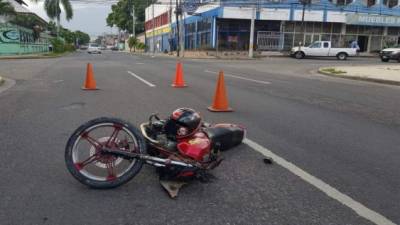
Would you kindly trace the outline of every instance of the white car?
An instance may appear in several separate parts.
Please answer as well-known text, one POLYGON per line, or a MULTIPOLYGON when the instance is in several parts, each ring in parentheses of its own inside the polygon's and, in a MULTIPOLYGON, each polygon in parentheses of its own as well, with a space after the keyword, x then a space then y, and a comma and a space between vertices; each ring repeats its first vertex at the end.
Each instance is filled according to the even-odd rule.
POLYGON ((292 56, 298 59, 301 59, 308 56, 321 57, 337 57, 337 59, 341 60, 345 60, 350 56, 356 56, 357 54, 357 49, 355 48, 332 48, 331 46, 331 42, 329 41, 316 41, 309 46, 307 47, 301 46, 295 47, 291 49, 291 56, 292 56))
POLYGON ((382 62, 389 62, 389 60, 397 60, 400 64, 400 45, 399 45, 384 49, 380 52, 380 57, 382 62))
POLYGON ((96 53, 100 54, 102 53, 99 45, 91 43, 92 44, 89 44, 87 51, 89 54, 96 53))

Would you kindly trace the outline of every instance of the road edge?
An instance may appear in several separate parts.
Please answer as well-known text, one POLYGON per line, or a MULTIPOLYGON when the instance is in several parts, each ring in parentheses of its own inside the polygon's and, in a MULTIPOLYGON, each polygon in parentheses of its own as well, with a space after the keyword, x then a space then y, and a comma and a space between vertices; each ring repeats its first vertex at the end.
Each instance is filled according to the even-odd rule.
POLYGON ((59 58, 65 56, 66 56, 72 53, 73 52, 66 52, 68 53, 64 53, 52 55, 26 55, 8 56, 4 56, 0 57, 0 60, 10 60, 27 59, 44 59, 59 58))
POLYGON ((354 80, 364 81, 377 83, 384 84, 400 86, 400 82, 398 81, 388 80, 372 78, 355 76, 349 76, 347 75, 345 76, 324 71, 322 70, 328 68, 326 67, 322 67, 318 69, 318 73, 324 75, 334 77, 347 79, 354 80))

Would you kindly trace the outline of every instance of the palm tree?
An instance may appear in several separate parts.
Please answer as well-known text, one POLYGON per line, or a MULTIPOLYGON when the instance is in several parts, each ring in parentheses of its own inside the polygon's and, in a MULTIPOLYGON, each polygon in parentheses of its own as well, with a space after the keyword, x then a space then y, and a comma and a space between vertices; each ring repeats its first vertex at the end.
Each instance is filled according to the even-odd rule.
MULTIPOLYGON (((44 8, 49 18, 54 20, 55 19, 57 20, 57 24, 58 26, 57 31, 57 35, 59 34, 61 13, 62 12, 61 7, 61 5, 64 10, 66 15, 65 16, 68 22, 73 16, 73 11, 72 6, 70 2, 70 0, 45 0, 44 3, 44 8)), ((36 2, 40 0, 33 0, 34 1, 36 2)))
POLYGON ((9 15, 14 15, 15 13, 15 11, 12 5, 8 2, 4 0, 0 0, 0 15, 8 16, 9 15))

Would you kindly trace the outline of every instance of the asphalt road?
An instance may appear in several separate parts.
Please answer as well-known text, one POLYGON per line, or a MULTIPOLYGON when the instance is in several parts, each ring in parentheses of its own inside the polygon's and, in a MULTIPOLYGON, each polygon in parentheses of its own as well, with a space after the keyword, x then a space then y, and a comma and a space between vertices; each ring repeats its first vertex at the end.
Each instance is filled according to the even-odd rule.
POLYGON ((146 167, 132 181, 117 189, 101 191, 89 189, 76 181, 66 170, 64 162, 64 148, 69 135, 82 123, 95 117, 108 116, 123 118, 135 124, 145 121, 153 111, 166 116, 176 108, 184 106, 199 110, 206 121, 214 122, 231 122, 245 125, 248 130, 248 138, 319 179, 368 209, 378 225, 380 216, 394 223, 400 223, 400 137, 400 87, 321 76, 315 73, 317 67, 340 64, 368 64, 379 63, 377 59, 351 59, 345 62, 322 59, 297 60, 286 58, 269 58, 261 60, 183 60, 186 83, 190 86, 184 89, 175 89, 170 86, 174 75, 176 60, 172 58, 141 56, 107 52, 101 55, 90 55, 78 52, 66 57, 54 59, 0 61, 1 75, 16 80, 16 85, 0 95, 0 225, 48 224, 229 224, 346 225, 375 224, 358 213, 356 206, 348 207, 280 164, 266 165, 262 160, 264 156, 251 147, 244 144, 226 153, 225 160, 213 173, 216 179, 206 184, 195 182, 183 188, 178 199, 171 201, 160 186, 153 167, 146 167), (211 113, 206 109, 211 103, 214 92, 217 73, 223 68, 231 107, 236 111, 230 113, 211 113), (101 90, 93 92, 81 91, 87 62, 93 63, 97 83, 101 90), (128 70, 156 86, 152 87, 131 75, 128 70))

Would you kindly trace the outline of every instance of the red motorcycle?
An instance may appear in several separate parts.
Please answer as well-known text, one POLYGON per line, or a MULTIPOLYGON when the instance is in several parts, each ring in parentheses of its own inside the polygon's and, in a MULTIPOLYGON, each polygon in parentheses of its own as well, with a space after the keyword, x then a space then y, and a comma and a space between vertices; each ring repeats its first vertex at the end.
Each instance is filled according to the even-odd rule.
POLYGON ((245 128, 232 124, 219 124, 211 125, 203 122, 199 114, 192 109, 181 108, 174 111, 169 118, 162 120, 155 114, 150 116, 149 121, 140 125, 140 130, 129 123, 119 119, 111 118, 100 118, 92 120, 82 125, 71 135, 66 146, 65 159, 68 170, 77 180, 89 187, 103 189, 114 188, 127 182, 137 175, 145 163, 157 167, 161 180, 184 180, 194 178, 204 178, 206 172, 218 166, 222 160, 220 152, 231 148, 240 144, 245 136, 245 128))

